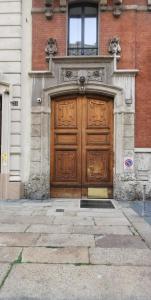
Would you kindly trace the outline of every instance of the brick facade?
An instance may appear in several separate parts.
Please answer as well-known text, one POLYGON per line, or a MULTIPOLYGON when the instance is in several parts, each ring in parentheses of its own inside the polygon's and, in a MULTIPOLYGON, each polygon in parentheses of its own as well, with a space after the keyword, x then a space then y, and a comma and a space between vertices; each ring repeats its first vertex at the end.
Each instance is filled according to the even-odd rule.
MULTIPOLYGON (((108 54, 108 40, 115 35, 120 37, 122 50, 121 57, 117 68, 131 69, 135 68, 139 70, 136 80, 136 112, 135 143, 135 147, 151 147, 151 121, 150 117, 151 113, 150 97, 151 91, 150 79, 151 61, 151 42, 150 44, 151 13, 147 9, 147 1, 143 0, 124 0, 123 5, 128 8, 124 10, 118 18, 113 15, 112 11, 101 11, 99 15, 99 28, 98 32, 99 38, 99 55, 103 55, 108 54), (138 5, 140 11, 133 9, 131 5, 138 5), (143 11, 144 8, 146 6, 146 11, 143 11)), ((33 45, 32 50, 33 48, 32 66, 33 70, 47 70, 48 66, 45 60, 45 55, 44 51, 46 43, 49 37, 53 37, 57 40, 58 48, 58 56, 65 56, 67 49, 67 13, 55 12, 51 20, 46 19, 44 12, 40 12, 38 13, 33 13, 32 17, 33 27, 33 36, 32 41, 33 45)), ((44 0, 33 0, 33 8, 44 8, 44 0)), ((54 7, 59 9, 59 1, 54 1, 54 7)), ((112 1, 108 2, 108 6, 112 7, 112 1)))

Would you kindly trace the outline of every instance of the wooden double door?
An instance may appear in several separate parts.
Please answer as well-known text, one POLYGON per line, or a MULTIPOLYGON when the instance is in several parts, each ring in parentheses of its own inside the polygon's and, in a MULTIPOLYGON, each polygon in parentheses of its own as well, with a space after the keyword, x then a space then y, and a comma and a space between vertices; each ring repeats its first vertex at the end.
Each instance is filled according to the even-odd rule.
POLYGON ((64 197, 78 198, 83 196, 88 197, 88 189, 92 188, 107 188, 112 189, 113 165, 113 103, 111 98, 84 96, 75 96, 77 97, 61 98, 52 100, 51 135, 51 168, 50 189, 51 197, 64 197))

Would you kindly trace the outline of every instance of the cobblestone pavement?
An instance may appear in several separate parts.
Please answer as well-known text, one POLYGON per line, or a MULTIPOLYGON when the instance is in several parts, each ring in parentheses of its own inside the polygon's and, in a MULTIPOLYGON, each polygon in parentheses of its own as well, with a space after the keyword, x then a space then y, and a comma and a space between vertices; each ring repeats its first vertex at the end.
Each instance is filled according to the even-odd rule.
POLYGON ((0 201, 0 299, 21 300, 41 300, 39 299, 50 300, 151 300, 151 225, 132 208, 130 203, 113 201, 115 208, 96 209, 80 208, 80 200, 55 199, 57 200, 39 201, 22 200, 18 201, 0 201))

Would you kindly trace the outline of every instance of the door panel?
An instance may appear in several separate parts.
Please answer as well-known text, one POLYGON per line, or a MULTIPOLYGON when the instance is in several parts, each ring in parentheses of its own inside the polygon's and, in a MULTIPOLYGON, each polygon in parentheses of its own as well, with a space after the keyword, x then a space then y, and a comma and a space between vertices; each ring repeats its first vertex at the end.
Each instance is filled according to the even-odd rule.
POLYGON ((62 198, 64 195, 72 196, 69 192, 73 193, 73 189, 70 190, 70 188, 75 188, 76 198, 78 193, 78 197, 81 189, 81 111, 79 110, 80 106, 78 99, 74 98, 75 99, 60 99, 52 102, 52 115, 51 138, 51 197, 60 197, 61 192, 62 190, 62 198))
POLYGON ((92 97, 76 97, 76 98, 52 100, 52 111, 51 134, 51 197, 80 197, 87 194, 88 187, 112 187, 113 151, 113 137, 113 109, 112 100, 107 99, 102 97, 97 99, 92 97))
POLYGON ((113 122, 112 101, 101 97, 101 99, 91 98, 84 98, 83 103, 83 118, 82 137, 83 135, 82 144, 83 171, 82 174, 82 187, 91 187, 112 186, 112 138, 113 122))

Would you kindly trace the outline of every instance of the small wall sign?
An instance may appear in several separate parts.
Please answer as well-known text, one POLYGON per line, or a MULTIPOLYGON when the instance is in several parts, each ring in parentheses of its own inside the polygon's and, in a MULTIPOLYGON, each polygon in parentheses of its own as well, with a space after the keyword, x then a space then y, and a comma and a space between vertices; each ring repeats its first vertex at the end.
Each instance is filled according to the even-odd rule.
POLYGON ((134 161, 133 157, 125 157, 124 160, 124 169, 127 170, 133 170, 134 166, 134 161))
POLYGON ((2 153, 2 162, 3 166, 6 166, 7 165, 8 157, 7 153, 2 153))

